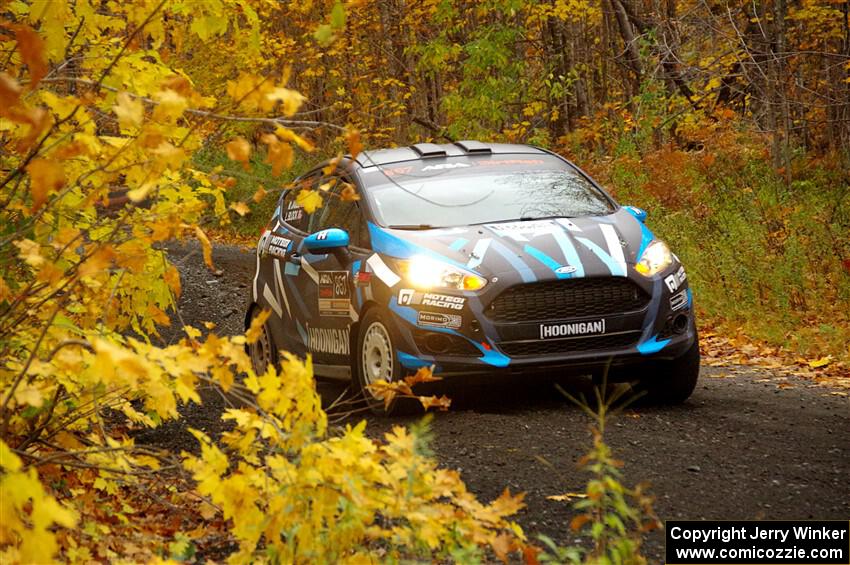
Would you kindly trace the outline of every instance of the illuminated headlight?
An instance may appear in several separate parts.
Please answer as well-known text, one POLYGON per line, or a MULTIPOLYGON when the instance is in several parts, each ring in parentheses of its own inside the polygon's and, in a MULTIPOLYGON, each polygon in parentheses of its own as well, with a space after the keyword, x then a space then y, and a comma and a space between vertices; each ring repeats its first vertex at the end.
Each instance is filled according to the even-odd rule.
POLYGON ((672 264, 673 260, 673 256, 668 246, 662 240, 653 240, 647 247, 634 268, 644 276, 650 277, 662 271, 672 264))
POLYGON ((424 256, 418 255, 399 263, 402 273, 412 286, 422 289, 441 288, 457 290, 478 290, 484 287, 487 281, 483 278, 474 273, 424 256))

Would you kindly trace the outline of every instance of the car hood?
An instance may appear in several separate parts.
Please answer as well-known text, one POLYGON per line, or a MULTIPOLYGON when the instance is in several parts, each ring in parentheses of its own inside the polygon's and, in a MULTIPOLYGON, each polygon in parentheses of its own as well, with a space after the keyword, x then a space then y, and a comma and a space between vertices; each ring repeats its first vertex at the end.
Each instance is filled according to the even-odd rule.
POLYGON ((370 236, 373 249, 385 256, 405 259, 415 255, 424 255, 475 271, 487 277, 510 271, 519 272, 523 281, 604 276, 627 276, 628 266, 633 266, 653 237, 652 233, 624 207, 611 214, 603 216, 501 222, 481 225, 423 230, 407 230, 389 229, 370 224, 370 236))

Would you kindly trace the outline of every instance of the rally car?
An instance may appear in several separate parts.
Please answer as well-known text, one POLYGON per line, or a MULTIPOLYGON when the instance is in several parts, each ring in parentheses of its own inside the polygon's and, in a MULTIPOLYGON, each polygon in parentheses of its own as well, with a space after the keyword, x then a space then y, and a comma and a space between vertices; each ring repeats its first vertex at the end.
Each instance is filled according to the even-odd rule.
POLYGON ((318 165, 282 193, 275 212, 259 240, 246 328, 263 309, 272 310, 259 340, 248 348, 257 371, 277 362, 280 349, 311 356, 317 376, 351 378, 375 411, 385 408, 367 386, 379 380, 393 381, 426 365, 447 379, 530 371, 598 373, 608 366, 647 391, 653 399, 676 404, 688 398, 697 385, 699 353, 692 298, 684 267, 664 242, 656 238, 645 224, 646 212, 633 206, 621 206, 579 167, 549 151, 531 146, 464 141, 448 144, 421 143, 408 147, 363 152, 353 158, 318 165), (322 207, 309 215, 298 202, 303 190, 315 190, 324 197, 322 207))

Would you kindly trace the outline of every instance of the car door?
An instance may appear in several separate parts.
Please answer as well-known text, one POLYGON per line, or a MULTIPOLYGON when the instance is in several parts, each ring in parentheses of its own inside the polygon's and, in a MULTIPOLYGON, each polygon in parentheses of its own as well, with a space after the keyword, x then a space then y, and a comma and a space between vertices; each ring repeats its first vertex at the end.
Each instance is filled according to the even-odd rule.
POLYGON ((309 187, 317 182, 321 173, 316 172, 296 181, 294 187, 284 192, 269 225, 258 242, 258 275, 254 282, 263 281, 262 288, 255 288, 255 295, 262 305, 269 308, 281 319, 282 324, 272 324, 275 342, 279 348, 301 355, 306 353, 305 325, 311 314, 302 300, 297 277, 300 271, 300 256, 297 252, 309 230, 310 217, 297 202, 296 197, 301 187, 309 187))
MULTIPOLYGON (((318 233, 330 228, 341 228, 349 233, 350 243, 347 252, 315 254, 308 252, 302 243, 299 247, 297 260, 300 268, 296 281, 308 315, 304 327, 304 341, 317 364, 348 367, 351 345, 350 332, 351 324, 358 319, 361 302, 355 283, 355 278, 369 251, 368 230, 365 218, 358 201, 348 200, 343 197, 343 192, 349 184, 349 180, 341 176, 322 176, 315 180, 323 196, 323 205, 309 217, 308 233, 318 233)), ((317 373, 321 374, 322 369, 317 367, 317 373)))

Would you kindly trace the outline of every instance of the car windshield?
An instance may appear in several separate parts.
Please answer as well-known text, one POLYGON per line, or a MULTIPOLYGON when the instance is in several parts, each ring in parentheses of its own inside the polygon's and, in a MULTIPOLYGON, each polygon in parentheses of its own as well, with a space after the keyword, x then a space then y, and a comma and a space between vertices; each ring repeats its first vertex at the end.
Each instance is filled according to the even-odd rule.
POLYGON ((552 157, 527 156, 507 159, 502 155, 492 157, 452 159, 434 164, 424 161, 365 168, 361 172, 373 210, 381 225, 406 229, 422 229, 558 217, 572 217, 602 215, 614 212, 612 203, 583 176, 567 164, 552 157))

